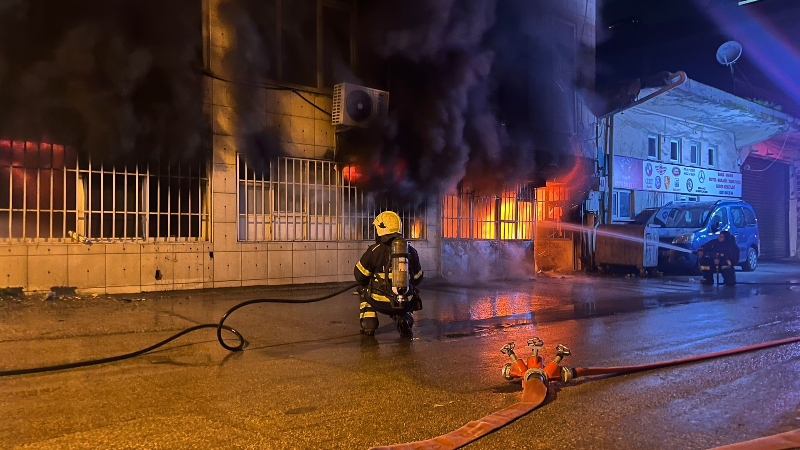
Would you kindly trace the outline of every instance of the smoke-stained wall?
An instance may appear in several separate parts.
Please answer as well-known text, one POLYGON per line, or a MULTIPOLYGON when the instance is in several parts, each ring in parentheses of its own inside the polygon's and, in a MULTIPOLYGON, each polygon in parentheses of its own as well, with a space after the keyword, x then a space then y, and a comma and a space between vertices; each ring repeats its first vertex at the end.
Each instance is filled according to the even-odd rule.
MULTIPOLYGON (((332 106, 331 91, 316 82, 324 77, 298 75, 306 68, 301 64, 285 72, 285 62, 268 51, 275 48, 273 26, 278 19, 268 3, 239 0, 209 0, 208 5, 209 28, 208 33, 209 75, 206 80, 205 108, 211 112, 213 127, 213 191, 213 270, 215 287, 267 284, 316 283, 352 280, 354 265, 369 243, 358 241, 248 243, 239 241, 237 234, 237 154, 258 169, 261 164, 276 156, 333 160, 338 150, 329 112, 332 106), (313 86, 302 86, 275 79, 282 78, 297 81, 297 76, 313 86)), ((419 253, 426 273, 433 277, 438 271, 438 200, 430 199, 425 218, 427 239, 413 242, 419 253)), ((293 37, 291 46, 280 51, 296 51, 298 44, 309 52, 316 48, 316 40, 300 39, 299 29, 283 30, 293 37)))
MULTIPOLYGON (((358 2, 351 45, 342 44, 343 28, 327 28, 321 39, 308 40, 309 20, 302 20, 277 35, 269 24, 293 14, 309 19, 302 6, 316 1, 283 1, 281 15, 269 8, 270 3, 238 0, 176 0, 157 4, 130 0, 114 2, 97 0, 56 2, 35 0, 0 3, 0 83, 2 130, 20 139, 53 139, 75 144, 83 155, 112 166, 157 161, 171 165, 207 162, 210 168, 211 242, 182 243, 0 244, 0 286, 21 286, 34 291, 65 284, 89 292, 124 292, 351 280, 353 266, 366 244, 362 242, 239 242, 237 226, 237 154, 243 154, 254 167, 278 155, 330 160, 357 157, 368 166, 402 167, 402 176, 368 187, 407 198, 411 203, 427 199, 427 239, 415 243, 429 276, 439 271, 440 194, 471 172, 489 185, 569 169, 568 160, 558 155, 577 154, 592 146, 590 120, 578 98, 575 109, 555 107, 593 68, 594 1, 574 0, 543 9, 527 8, 526 1, 358 2), (331 110, 330 84, 342 80, 390 90, 391 114, 385 126, 357 136, 349 134, 338 147, 327 111, 331 110), (557 18, 573 29, 576 68, 558 72, 554 56, 565 49, 547 37, 557 18), (574 130, 553 132, 555 117, 574 110, 574 130), (26 53, 16 41, 22 36, 32 41, 26 53), (307 76, 304 66, 314 63, 317 76, 307 76), (308 56, 308 46, 314 46, 316 59, 308 56), (321 43, 324 55, 315 52, 321 43)), ((348 20, 335 14, 322 18, 323 23, 343 24, 348 20)))
POLYGON ((202 42, 200 0, 174 0, 158 3, 129 0, 29 0, 0 2, 0 105, 0 136, 6 139, 54 142, 74 146, 82 156, 97 163, 119 166, 158 162, 174 164, 208 158, 207 122, 202 112, 202 42))

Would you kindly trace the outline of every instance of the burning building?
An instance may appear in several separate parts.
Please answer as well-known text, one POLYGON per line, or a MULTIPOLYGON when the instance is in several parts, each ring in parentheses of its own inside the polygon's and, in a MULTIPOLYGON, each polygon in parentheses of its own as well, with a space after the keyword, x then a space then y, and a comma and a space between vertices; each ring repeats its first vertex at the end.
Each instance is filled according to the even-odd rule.
MULTIPOLYGON (((44 0, 0 5, 1 32, 24 40, 5 39, 0 50, 0 98, 5 106, 0 114, 0 284, 33 291, 68 285, 85 292, 109 293, 256 285, 350 281, 355 262, 374 235, 372 220, 383 208, 398 211, 428 273, 452 276, 474 272, 477 261, 524 261, 533 244, 539 219, 569 220, 584 193, 576 189, 572 198, 551 194, 582 160, 594 152, 592 117, 577 90, 591 87, 594 71, 595 1, 540 2, 483 0, 475 2, 312 0, 179 0, 157 8, 137 2, 67 1, 55 6, 44 0), (353 105, 371 126, 335 124, 335 84, 388 93, 388 107, 359 100, 353 105)), ((542 239, 565 239, 552 232, 542 239)))

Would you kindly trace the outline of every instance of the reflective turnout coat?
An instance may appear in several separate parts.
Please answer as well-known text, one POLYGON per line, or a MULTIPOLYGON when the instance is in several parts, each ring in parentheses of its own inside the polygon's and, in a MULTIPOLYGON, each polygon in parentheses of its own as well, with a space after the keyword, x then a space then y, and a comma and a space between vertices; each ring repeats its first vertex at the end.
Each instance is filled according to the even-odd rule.
MULTIPOLYGON (((388 313, 392 311, 391 301, 396 296, 391 290, 391 275, 390 271, 391 261, 391 244, 394 239, 401 236, 397 234, 391 234, 380 238, 379 242, 370 246, 361 257, 354 269, 355 279, 365 287, 369 286, 371 298, 365 300, 377 310, 388 313)), ((411 284, 415 286, 421 282, 424 275, 417 251, 409 244, 409 268, 411 284)))

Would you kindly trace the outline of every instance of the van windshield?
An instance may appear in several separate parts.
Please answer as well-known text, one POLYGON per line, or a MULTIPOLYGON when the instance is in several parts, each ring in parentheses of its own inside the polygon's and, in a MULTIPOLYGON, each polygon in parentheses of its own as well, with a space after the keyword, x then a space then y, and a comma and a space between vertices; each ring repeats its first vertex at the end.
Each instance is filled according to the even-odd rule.
POLYGON ((654 217, 654 224, 660 225, 666 228, 699 228, 705 224, 711 212, 711 208, 707 205, 684 205, 680 206, 668 206, 662 207, 654 217))

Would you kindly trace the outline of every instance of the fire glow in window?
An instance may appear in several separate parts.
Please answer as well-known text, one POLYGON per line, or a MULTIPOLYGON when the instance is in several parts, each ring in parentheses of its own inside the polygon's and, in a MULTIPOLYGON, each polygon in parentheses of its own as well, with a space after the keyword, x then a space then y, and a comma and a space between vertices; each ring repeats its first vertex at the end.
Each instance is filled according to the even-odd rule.
POLYGON ((503 189, 500 195, 483 195, 468 187, 462 185, 457 194, 443 196, 443 237, 460 239, 511 240, 523 240, 532 239, 534 218, 533 211, 533 189, 526 185, 522 185, 511 188, 503 189))
POLYGON ((207 191, 209 181, 205 165, 156 168, 146 165, 139 167, 106 167, 79 156, 73 147, 43 142, 0 140, 0 239, 18 239, 28 241, 59 241, 76 237, 102 241, 195 241, 207 239, 210 219, 207 191))

